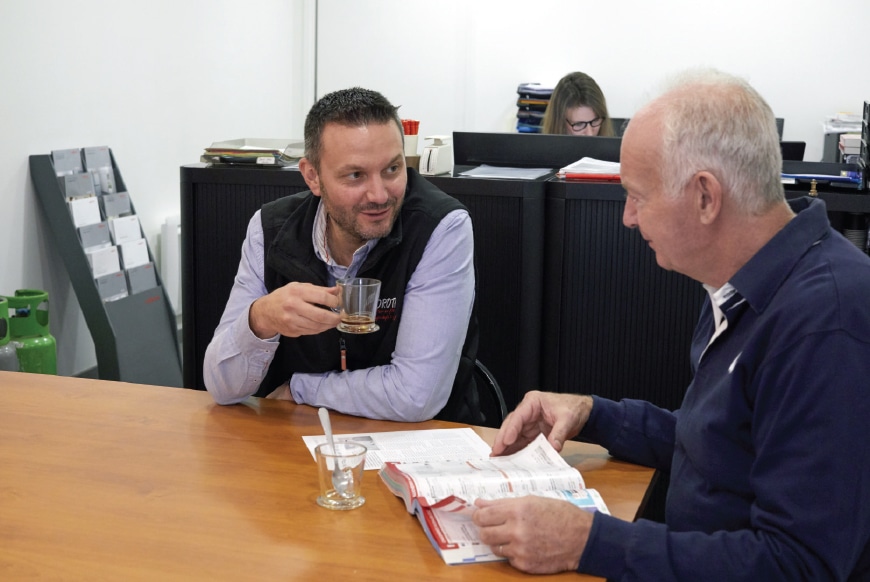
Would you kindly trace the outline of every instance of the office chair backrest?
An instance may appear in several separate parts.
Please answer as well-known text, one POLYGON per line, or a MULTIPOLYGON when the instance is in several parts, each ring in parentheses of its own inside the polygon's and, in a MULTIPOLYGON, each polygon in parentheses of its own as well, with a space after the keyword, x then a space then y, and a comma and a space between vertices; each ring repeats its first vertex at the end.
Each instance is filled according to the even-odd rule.
POLYGON ((478 391, 481 411, 485 417, 482 425, 493 428, 499 428, 507 414, 507 407, 502 392, 498 383, 489 370, 477 359, 475 363, 474 376, 478 391))
POLYGON ((621 138, 624 133, 630 118, 611 118, 611 121, 614 132, 614 136, 621 138))
POLYGON ((806 146, 806 142, 794 141, 781 141, 780 144, 781 148, 782 158, 785 161, 803 161, 806 146))

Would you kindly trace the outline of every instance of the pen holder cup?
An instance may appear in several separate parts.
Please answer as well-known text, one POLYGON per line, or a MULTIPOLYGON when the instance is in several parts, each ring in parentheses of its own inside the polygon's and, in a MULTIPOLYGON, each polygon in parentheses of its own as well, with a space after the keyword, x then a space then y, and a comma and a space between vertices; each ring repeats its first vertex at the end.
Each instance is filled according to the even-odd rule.
POLYGON ((418 141, 418 135, 404 135, 404 153, 406 157, 412 157, 416 156, 419 157, 417 153, 418 141))

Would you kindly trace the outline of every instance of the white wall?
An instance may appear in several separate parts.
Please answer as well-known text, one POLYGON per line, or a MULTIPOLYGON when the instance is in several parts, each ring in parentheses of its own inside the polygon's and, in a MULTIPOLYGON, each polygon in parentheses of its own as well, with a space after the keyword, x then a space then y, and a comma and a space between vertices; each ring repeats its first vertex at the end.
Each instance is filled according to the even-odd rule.
POLYGON ((110 145, 155 256, 159 255, 156 237, 166 216, 179 214, 179 166, 197 162, 204 147, 216 141, 245 137, 301 137, 304 109, 301 84, 304 0, 152 0, 134 3, 93 0, 41 0, 37 2, 4 1, 0 5, 0 274, 0 294, 11 295, 18 288, 37 288, 49 291, 51 332, 58 340, 58 372, 63 375, 77 374, 96 365, 91 338, 30 182, 27 156, 67 148, 110 145))
POLYGON ((688 67, 712 66, 747 78, 769 102, 776 115, 785 119, 784 139, 808 142, 806 160, 819 161, 822 154, 822 119, 839 111, 860 112, 864 100, 870 100, 870 76, 866 72, 866 50, 862 50, 860 28, 870 21, 870 3, 866 0, 737 0, 716 3, 693 0, 625 0, 618 2, 579 0, 441 0, 432 3, 419 0, 324 0, 319 6, 317 94, 358 83, 383 92, 393 103, 402 105, 401 116, 421 119, 421 135, 467 131, 514 131, 516 90, 519 82, 555 83, 564 73, 579 70, 590 74, 603 88, 613 117, 629 117, 643 104, 665 78, 688 67))
POLYGON ((568 71, 581 70, 593 76, 605 91, 613 117, 630 117, 665 77, 688 66, 709 65, 747 77, 786 121, 784 139, 807 141, 807 160, 821 158, 822 118, 837 111, 857 111, 870 96, 870 81, 859 40, 839 41, 839 35, 854 39, 862 23, 870 22, 870 3, 865 0, 734 0, 724 3, 677 0, 608 2, 575 0, 437 0, 154 0, 136 3, 89 0, 46 0, 27 2, 1 1, 0 15, 0 295, 22 287, 50 291, 51 328, 58 341, 59 373, 76 374, 96 365, 92 343, 65 270, 39 209, 28 174, 28 156, 65 148, 108 145, 114 153, 154 253, 158 252, 156 236, 165 217, 179 212, 179 166, 197 161, 203 148, 215 141, 244 137, 296 138, 302 136, 302 122, 316 88, 317 95, 356 84, 379 90, 401 107, 402 116, 421 119, 421 135, 467 131, 511 131, 515 124, 516 86, 522 82, 554 83, 568 71), (318 13, 316 61, 311 26, 315 5, 318 13))

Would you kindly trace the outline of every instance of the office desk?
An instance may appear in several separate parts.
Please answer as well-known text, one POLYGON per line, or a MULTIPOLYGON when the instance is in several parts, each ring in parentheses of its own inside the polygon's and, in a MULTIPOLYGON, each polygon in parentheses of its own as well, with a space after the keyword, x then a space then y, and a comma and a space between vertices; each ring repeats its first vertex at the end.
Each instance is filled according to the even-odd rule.
MULTIPOLYGON (((527 577, 504 563, 446 566, 429 543, 417 521, 371 470, 366 473, 362 488, 368 501, 362 508, 348 512, 330 512, 314 504, 318 488, 315 463, 300 436, 321 434, 315 408, 286 402, 252 399, 245 404, 223 407, 213 404, 209 394, 200 391, 0 371, 0 579, 127 580, 473 580, 480 582, 527 577)), ((614 515, 633 520, 652 476, 651 470, 610 459, 601 448, 571 442, 565 458, 580 469, 589 487, 598 488, 614 515)), ((410 424, 374 421, 334 414, 333 427, 337 434, 461 426, 439 421, 410 424)), ((490 443, 495 434, 493 429, 474 428, 490 443)), ((576 574, 569 573, 546 580, 579 580, 576 574)))

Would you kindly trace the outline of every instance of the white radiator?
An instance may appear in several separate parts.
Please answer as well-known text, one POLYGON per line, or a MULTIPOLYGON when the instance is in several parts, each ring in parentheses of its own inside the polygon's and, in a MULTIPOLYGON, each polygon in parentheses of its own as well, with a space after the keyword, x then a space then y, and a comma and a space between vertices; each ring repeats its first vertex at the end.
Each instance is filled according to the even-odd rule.
POLYGON ((177 316, 182 313, 181 296, 181 229, 179 216, 171 216, 166 218, 164 223, 161 227, 160 256, 160 273, 167 296, 177 316))

